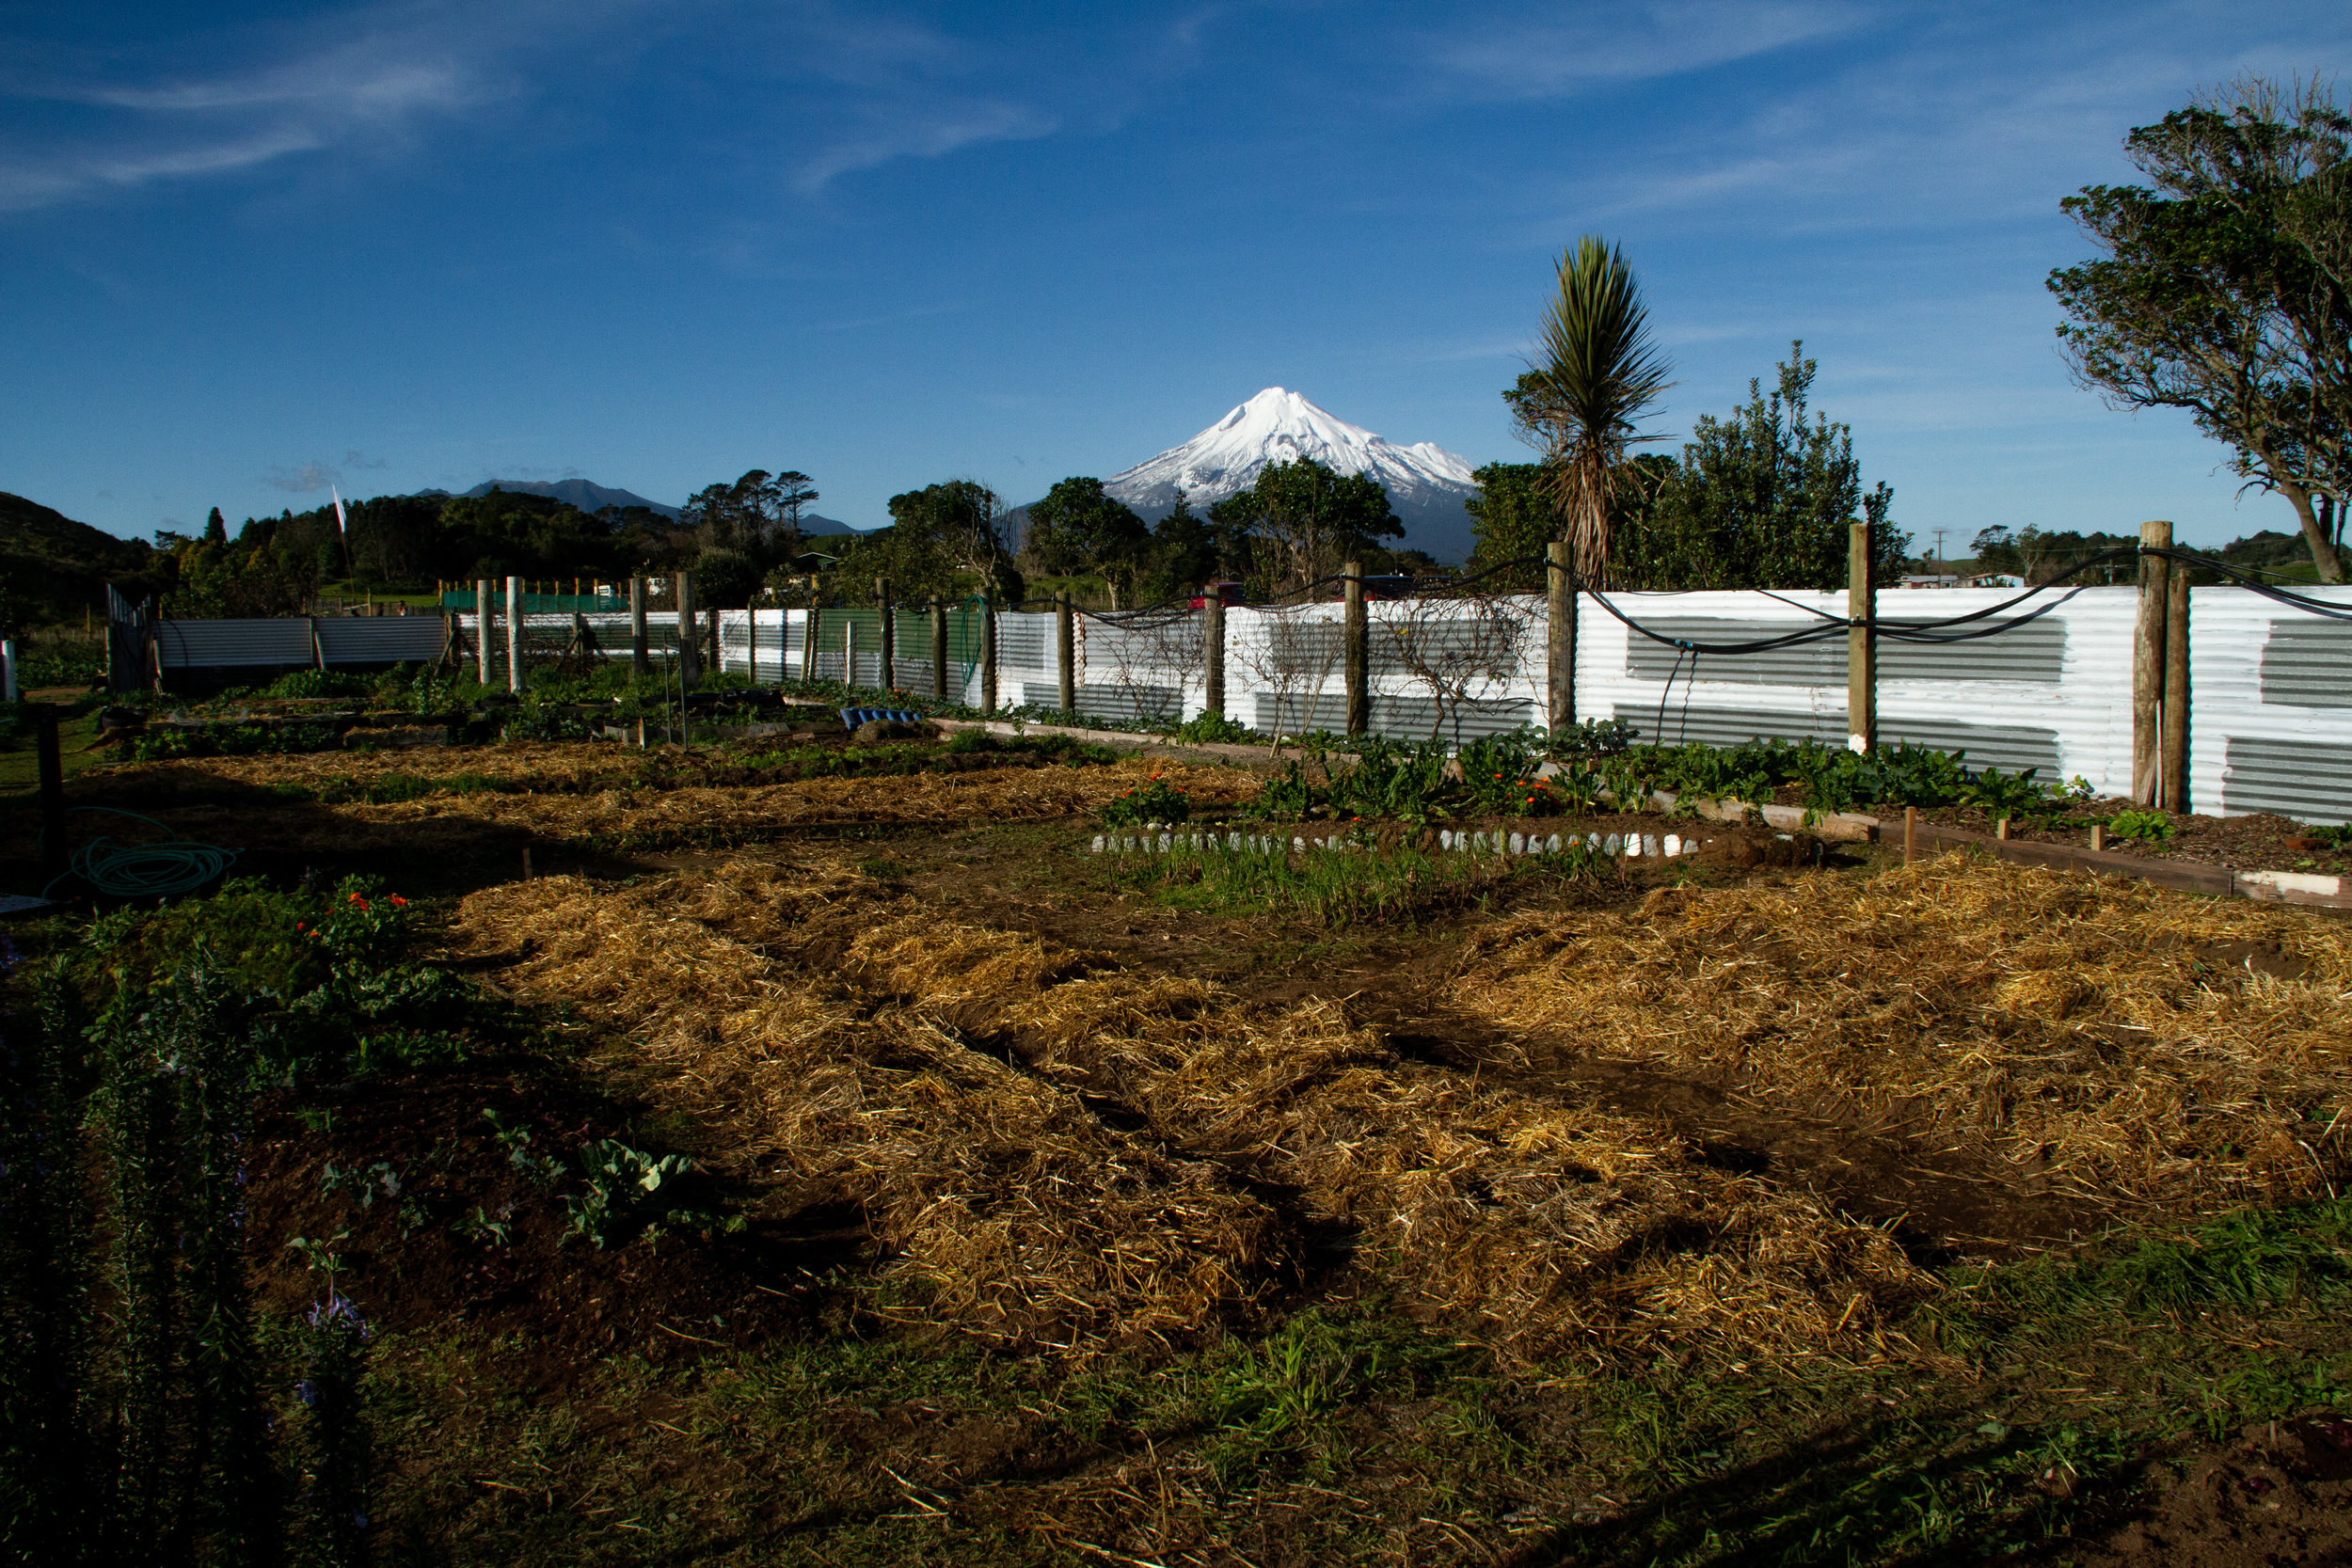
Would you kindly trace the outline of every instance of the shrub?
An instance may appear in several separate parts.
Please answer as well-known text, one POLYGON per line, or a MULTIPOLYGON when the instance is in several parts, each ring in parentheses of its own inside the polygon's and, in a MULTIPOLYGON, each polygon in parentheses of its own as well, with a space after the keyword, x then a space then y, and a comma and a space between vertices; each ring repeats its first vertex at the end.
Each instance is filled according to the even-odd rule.
POLYGON ((2175 826, 2169 814, 2155 810, 2125 810, 2113 816, 2106 825, 2108 833, 2114 837, 2129 841, 2153 842, 2167 840, 2174 835, 2175 826))
POLYGON ((1164 733, 1176 741, 1188 744, 1248 743, 1258 739, 1256 732, 1248 725, 1220 714, 1204 713, 1192 720, 1168 727, 1164 733))
POLYGON ((1102 820, 1108 826, 1133 826, 1149 822, 1176 823, 1189 819, 1192 804, 1182 786, 1168 784, 1164 777, 1154 775, 1145 785, 1132 787, 1102 808, 1102 820))

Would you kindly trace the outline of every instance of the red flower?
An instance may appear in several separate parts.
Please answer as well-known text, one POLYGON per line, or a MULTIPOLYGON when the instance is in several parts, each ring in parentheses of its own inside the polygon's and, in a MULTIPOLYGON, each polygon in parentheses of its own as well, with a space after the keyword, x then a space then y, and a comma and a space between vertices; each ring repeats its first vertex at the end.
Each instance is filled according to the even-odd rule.
POLYGON ((404 898, 393 895, 389 901, 392 906, 405 908, 407 901, 404 898))

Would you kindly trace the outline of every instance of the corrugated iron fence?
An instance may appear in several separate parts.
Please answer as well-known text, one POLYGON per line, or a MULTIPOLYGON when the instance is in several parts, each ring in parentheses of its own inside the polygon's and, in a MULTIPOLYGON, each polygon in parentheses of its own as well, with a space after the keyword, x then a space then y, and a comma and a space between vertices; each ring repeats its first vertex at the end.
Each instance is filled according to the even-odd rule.
MULTIPOLYGON (((1964 752, 1972 765, 2039 768, 2043 779, 2083 778, 2106 795, 2132 786, 2132 654, 2137 589, 2096 586, 2075 591, 2037 618, 1975 641, 1924 644, 1883 638, 1878 644, 1878 738, 1964 752)), ((1846 616, 1842 593, 1728 592, 1578 596, 1574 687, 1578 718, 1625 720, 1646 739, 1732 744, 1761 737, 1843 744, 1848 733, 1845 648, 1833 640, 1740 655, 1693 654, 1671 642, 1722 645, 1761 641, 1846 616), (1664 644, 1629 630, 1621 615, 1671 641, 1664 644)), ((2312 822, 2352 821, 2352 623, 2327 620, 2233 586, 2191 591, 2190 804, 2207 813, 2279 812, 2312 822)), ((1540 594, 1386 599, 1367 605, 1370 726, 1375 734, 1457 741, 1544 721, 1547 626, 1540 594)), ((719 612, 720 665, 765 680, 810 677, 931 691, 935 656, 945 660, 950 699, 982 704, 984 614, 974 607, 948 612, 946 644, 935 655, 928 610, 895 612, 893 668, 882 671, 880 612, 872 609, 719 612)), ((1227 608, 1222 664, 1227 714, 1268 734, 1344 727, 1342 605, 1227 608)), ((156 643, 161 668, 374 665, 476 657, 475 616, 162 623, 156 643)), ((1078 615, 1073 679, 1078 711, 1107 721, 1177 722, 1205 711, 1207 652, 1201 610, 1078 615)), ((996 616, 997 703, 1059 707, 1057 615, 1009 612, 996 616)), ((628 615, 526 614, 521 627, 527 662, 630 656, 628 615)), ((2013 595, 1999 589, 1881 594, 1881 628, 1994 610, 2013 595)), ((649 653, 666 662, 676 651, 675 615, 648 617, 649 653)), ((2307 596, 2352 611, 2352 588, 2320 588, 2307 596)), ((495 617, 492 671, 504 669, 503 616, 495 617)))

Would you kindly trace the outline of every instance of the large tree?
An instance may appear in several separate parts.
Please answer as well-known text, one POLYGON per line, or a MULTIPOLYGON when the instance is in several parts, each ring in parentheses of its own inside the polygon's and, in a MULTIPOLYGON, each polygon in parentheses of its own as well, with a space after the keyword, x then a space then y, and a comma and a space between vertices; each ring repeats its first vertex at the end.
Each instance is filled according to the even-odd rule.
POLYGON ((1332 575, 1344 561, 1377 547, 1379 539, 1403 537, 1404 527, 1392 511, 1385 488, 1368 474, 1342 474, 1313 458, 1303 458, 1264 466, 1251 487, 1216 504, 1211 510, 1212 531, 1236 541, 1245 536, 1253 544, 1258 575, 1270 586, 1296 587, 1332 575))
POLYGON ((1608 584, 1612 522, 1635 474, 1629 449, 1641 438, 1636 424, 1668 387, 1671 368, 1651 342, 1638 284, 1622 250, 1588 234, 1557 263, 1557 292, 1548 305, 1542 334, 1543 359, 1505 395, 1524 436, 1545 455, 1563 536, 1570 545, 1573 569, 1580 580, 1596 588, 1608 584))
POLYGON ((2343 580, 2339 550, 2352 470, 2352 121, 2315 83, 2287 91, 2250 76, 2126 136, 2125 150, 2151 184, 2087 187, 2060 205, 2103 254, 2047 280, 2071 318, 2057 330, 2079 382, 2121 408, 2179 407, 2233 451, 2232 467, 2251 484, 2282 495, 2293 506, 2321 579, 2343 580))
POLYGON ((1056 483, 1044 498, 1027 507, 1028 529, 1024 549, 1041 570, 1057 574, 1095 574, 1104 577, 1117 609, 1121 583, 1131 582, 1152 541, 1152 531, 1132 509, 1105 492, 1100 478, 1075 476, 1056 483))
MULTIPOLYGON (((1551 472, 1539 463, 1493 463, 1473 471, 1480 490, 1464 503, 1477 542, 1469 567, 1479 573, 1518 562, 1490 579, 1497 586, 1534 590, 1545 586, 1545 567, 1540 563, 1549 543, 1559 537, 1555 485, 1551 472)), ((1612 580, 1646 582, 1648 570, 1637 558, 1645 537, 1639 529, 1660 489, 1676 470, 1673 459, 1656 454, 1638 454, 1631 461, 1636 471, 1617 491, 1611 518, 1612 580)))
POLYGON ((1801 341, 1777 370, 1776 390, 1768 395, 1752 380, 1750 402, 1726 420, 1700 416, 1677 463, 1645 465, 1653 483, 1614 541, 1612 576, 1624 587, 1661 590, 1839 587, 1847 578, 1851 521, 1867 520, 1871 528, 1874 560, 1882 574, 1899 572, 1909 539, 1890 525, 1892 490, 1883 482, 1865 494, 1849 425, 1830 421, 1808 407, 1818 362, 1803 357, 1801 341))

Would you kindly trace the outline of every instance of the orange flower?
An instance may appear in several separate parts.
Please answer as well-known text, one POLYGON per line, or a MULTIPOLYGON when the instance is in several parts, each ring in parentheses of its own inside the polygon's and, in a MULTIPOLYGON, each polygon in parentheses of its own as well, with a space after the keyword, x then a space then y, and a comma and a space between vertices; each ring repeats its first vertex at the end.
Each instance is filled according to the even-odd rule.
POLYGON ((405 908, 407 901, 404 898, 393 895, 389 901, 392 906, 405 908))

